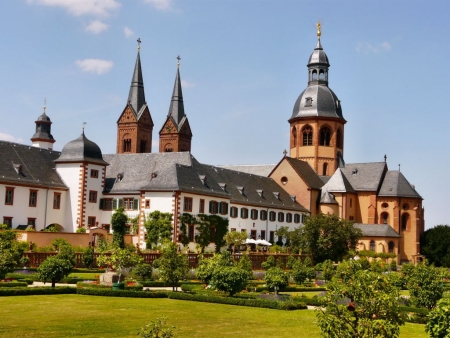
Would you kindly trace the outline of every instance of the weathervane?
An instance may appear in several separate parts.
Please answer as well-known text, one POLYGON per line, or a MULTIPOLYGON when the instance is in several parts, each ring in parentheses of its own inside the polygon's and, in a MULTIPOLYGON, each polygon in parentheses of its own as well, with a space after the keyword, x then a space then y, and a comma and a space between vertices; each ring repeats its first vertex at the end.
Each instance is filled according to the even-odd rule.
POLYGON ((88 122, 83 122, 82 129, 84 134, 85 125, 88 124, 86 123, 88 122))
POLYGON ((43 111, 45 115, 46 112, 46 98, 44 98, 44 102, 43 111))
POLYGON ((139 38, 137 39, 138 45, 138 51, 140 51, 140 49, 141 39, 139 38))
POLYGON ((181 58, 178 54, 177 59, 178 61, 177 66, 179 67, 180 66, 180 62, 181 58))
POLYGON ((321 34, 321 24, 320 19, 316 25, 317 29, 317 35, 320 40, 321 34))

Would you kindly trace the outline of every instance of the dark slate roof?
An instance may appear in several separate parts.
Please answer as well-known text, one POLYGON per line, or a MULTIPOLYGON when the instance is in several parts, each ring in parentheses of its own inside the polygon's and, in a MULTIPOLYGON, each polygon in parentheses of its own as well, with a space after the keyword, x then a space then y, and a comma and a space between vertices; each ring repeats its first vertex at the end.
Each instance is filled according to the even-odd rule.
POLYGON ((345 192, 354 193, 355 191, 348 180, 342 172, 340 168, 339 167, 327 182, 322 188, 323 191, 332 192, 339 192, 343 193, 345 192))
POLYGON ((345 167, 341 168, 340 169, 347 179, 355 191, 378 191, 379 189, 384 175, 387 170, 387 166, 385 162, 374 162, 370 163, 354 163, 346 164, 345 167))
POLYGON ((67 188, 63 181, 54 169, 54 161, 59 157, 60 152, 4 141, 0 141, 0 182, 5 183, 31 185, 37 186, 61 188, 67 188), (20 174, 19 166, 21 166, 22 174, 20 174))
POLYGON ((388 171, 385 176, 378 196, 389 196, 402 197, 423 198, 419 194, 415 189, 415 187, 411 185, 400 171, 388 171))
POLYGON ((335 199, 334 195, 331 193, 327 191, 323 191, 321 194, 320 203, 323 204, 338 204, 338 203, 335 199))
POLYGON ((176 126, 180 127, 182 125, 182 121, 185 116, 184 106, 183 99, 181 83, 180 76, 179 68, 178 67, 175 81, 171 101, 169 109, 168 116, 171 116, 176 126))
POLYGON ((66 144, 62 149, 60 157, 55 162, 87 162, 94 163, 102 165, 107 165, 108 163, 104 161, 100 147, 95 143, 86 138, 83 132, 80 137, 66 144))
POLYGON ((310 188, 315 189, 319 189, 323 186, 323 182, 317 174, 309 164, 308 162, 297 159, 290 157, 286 157, 286 159, 291 165, 294 169, 310 188))
POLYGON ((50 118, 47 116, 45 112, 43 114, 39 116, 36 122, 51 122, 50 118))
POLYGON ((400 236, 390 225, 384 224, 369 224, 355 223, 353 227, 361 229, 362 232, 364 237, 381 237, 400 238, 400 236))
POLYGON ((315 48, 308 61, 308 66, 315 65, 319 65, 317 64, 323 65, 330 66, 328 58, 322 47, 320 39, 319 39, 315 48))
POLYGON ((327 117, 343 119, 343 116, 340 102, 335 93, 326 85, 311 84, 301 93, 295 102, 291 118, 302 117, 327 117), (306 98, 311 98, 312 100, 310 106, 306 106, 306 98))
POLYGON ((262 164, 258 164, 256 165, 218 165, 215 167, 221 168, 238 171, 251 174, 263 176, 269 176, 269 174, 273 171, 276 166, 275 164, 268 164, 266 165, 262 164))
POLYGON ((137 118, 141 112, 143 107, 146 102, 145 98, 143 78, 142 74, 140 56, 140 52, 138 51, 134 70, 132 78, 131 83, 128 100, 128 104, 130 104, 134 111, 137 118))

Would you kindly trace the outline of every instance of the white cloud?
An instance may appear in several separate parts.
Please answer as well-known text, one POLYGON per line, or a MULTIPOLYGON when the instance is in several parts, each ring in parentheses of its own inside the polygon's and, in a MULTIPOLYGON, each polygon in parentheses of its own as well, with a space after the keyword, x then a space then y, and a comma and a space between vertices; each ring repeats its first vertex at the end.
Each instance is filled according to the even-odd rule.
POLYGON ((20 138, 17 138, 9 134, 3 133, 0 132, 0 140, 8 141, 10 142, 21 143, 25 142, 20 138))
POLYGON ((173 7, 171 5, 172 0, 144 0, 144 2, 148 3, 155 7, 156 9, 161 10, 169 10, 173 7))
POLYGON ((125 37, 129 38, 130 37, 134 35, 134 31, 132 31, 129 27, 125 26, 124 29, 124 33, 125 37))
POLYGON ((103 17, 108 16, 121 7, 121 4, 115 0, 26 0, 30 4, 34 4, 64 8, 70 13, 76 16, 88 15, 101 16, 103 17))
POLYGON ((112 61, 97 59, 86 59, 84 60, 78 60, 74 63, 83 71, 81 72, 89 72, 93 73, 102 74, 106 73, 111 70, 114 64, 112 61))
POLYGON ((360 43, 356 48, 357 52, 362 53, 368 54, 369 53, 377 53, 389 51, 392 47, 390 43, 386 42, 384 42, 374 45, 367 43, 360 43))
POLYGON ((195 86, 195 84, 187 81, 185 80, 181 80, 181 84, 183 88, 191 88, 195 86))
POLYGON ((85 27, 85 29, 86 31, 94 34, 98 34, 108 29, 109 25, 106 24, 99 20, 95 20, 85 27))

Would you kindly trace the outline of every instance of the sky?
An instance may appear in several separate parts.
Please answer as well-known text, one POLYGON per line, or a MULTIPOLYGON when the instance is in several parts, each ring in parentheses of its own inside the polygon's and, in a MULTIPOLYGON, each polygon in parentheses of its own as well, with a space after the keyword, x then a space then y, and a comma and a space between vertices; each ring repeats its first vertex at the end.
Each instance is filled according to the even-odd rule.
POLYGON ((316 23, 322 21, 321 43, 330 60, 329 85, 341 101, 344 117, 346 121, 344 158, 347 163, 382 162, 387 154, 388 169, 401 171, 424 199, 426 228, 450 223, 446 194, 450 189, 448 170, 450 166, 449 135, 443 126, 450 125, 449 92, 450 65, 446 57, 449 53, 450 2, 430 0, 340 0, 6 0, 2 0, 0 28, 0 139, 29 145, 35 130, 35 120, 42 114, 45 101, 47 115, 51 118, 54 149, 60 151, 66 143, 79 137, 85 121, 85 136, 99 145, 104 154, 115 153, 117 127, 116 123, 126 104, 137 52, 137 38, 141 39, 141 59, 146 98, 154 124, 153 151, 158 152, 158 133, 167 116, 177 67, 177 55, 181 57, 180 69, 185 109, 193 133, 192 153, 200 162, 210 164, 276 164, 289 146, 289 120, 297 97, 307 86, 307 61, 317 42, 316 23))

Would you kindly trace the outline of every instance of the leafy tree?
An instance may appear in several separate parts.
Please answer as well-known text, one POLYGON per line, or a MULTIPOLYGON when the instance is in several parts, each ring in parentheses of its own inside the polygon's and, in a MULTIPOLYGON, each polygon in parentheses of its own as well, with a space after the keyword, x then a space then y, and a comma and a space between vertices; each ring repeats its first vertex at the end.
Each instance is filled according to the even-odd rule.
POLYGON ((12 272, 20 260, 23 250, 20 250, 20 246, 16 239, 16 233, 10 230, 0 231, 0 279, 4 278, 8 272, 12 272))
POLYGON ((166 321, 165 317, 159 318, 140 328, 138 334, 142 338, 175 338, 176 336, 173 330, 176 326, 169 327, 165 327, 166 321))
POLYGON ((54 288, 56 283, 69 274, 73 266, 69 260, 59 257, 59 255, 55 255, 57 256, 52 256, 48 258, 38 267, 37 272, 38 273, 37 278, 41 281, 45 283, 50 280, 52 284, 51 286, 54 288))
POLYGON ((232 231, 228 232, 227 232, 224 238, 225 241, 227 245, 232 245, 233 247, 233 253, 237 252, 236 251, 236 247, 238 247, 244 243, 247 238, 247 233, 245 232, 232 231))
POLYGON ((422 234, 420 239, 421 253, 425 255, 430 263, 438 267, 442 266, 446 267, 450 267, 450 225, 438 225, 433 228, 428 229, 422 234))
POLYGON ((125 246, 124 235, 126 234, 127 230, 127 225, 128 217, 125 212, 123 207, 119 207, 113 214, 111 218, 111 225, 113 232, 113 245, 119 248, 124 248, 125 246))
POLYGON ((214 241, 216 246, 216 252, 220 252, 220 248, 226 244, 224 237, 228 229, 228 220, 218 215, 214 215, 198 214, 198 224, 197 228, 198 234, 195 238, 196 242, 200 247, 202 254, 205 248, 210 244, 212 237, 214 241))
POLYGON ((229 252, 222 252, 224 253, 214 254, 212 257, 208 258, 201 257, 196 273, 197 278, 203 281, 204 283, 209 284, 213 276, 215 269, 223 267, 229 267, 235 265, 229 252))
POLYGON ((306 243, 308 243, 308 247, 309 253, 313 256, 313 260, 318 263, 328 259, 336 261, 339 261, 343 259, 350 249, 354 248, 359 240, 362 236, 361 230, 353 226, 353 222, 344 219, 340 219, 337 215, 330 215, 318 214, 318 215, 306 218, 303 229, 306 243))
POLYGON ((248 272, 248 279, 251 279, 253 276, 253 268, 251 259, 250 259, 248 254, 242 254, 236 266, 248 272))
POLYGON ((61 259, 67 260, 72 266, 75 266, 76 264, 75 253, 71 245, 63 243, 59 247, 59 252, 57 256, 61 259))
POLYGON ((151 248, 152 244, 157 245, 165 240, 170 240, 172 235, 172 213, 165 213, 158 211, 153 211, 149 216, 145 223, 145 226, 147 230, 147 239, 146 244, 147 248, 151 248))
POLYGON ((169 242, 166 248, 165 247, 160 258, 154 261, 153 266, 158 269, 160 277, 162 278, 164 282, 172 286, 173 290, 175 292, 178 281, 184 277, 189 271, 187 256, 177 253, 178 249, 176 244, 172 242, 169 242))
POLYGON ((100 265, 108 265, 112 267, 115 271, 119 273, 119 282, 121 279, 122 274, 128 274, 130 270, 142 262, 142 257, 134 252, 127 249, 115 248, 109 255, 106 253, 102 253, 97 259, 97 263, 100 265))
POLYGON ((181 243, 185 246, 186 246, 190 243, 188 236, 188 226, 190 225, 194 225, 194 226, 198 223, 196 217, 189 213, 183 213, 179 218, 180 223, 180 227, 181 243))
POLYGON ((385 263, 380 260, 375 259, 375 260, 372 261, 370 265, 370 270, 377 273, 382 273, 386 271, 387 271, 388 267, 385 263))
POLYGON ((261 263, 261 267, 265 270, 267 270, 273 267, 275 267, 275 257, 273 255, 269 255, 266 260, 265 262, 261 263))
POLYGON ((395 259, 392 259, 389 265, 391 271, 397 271, 397 264, 395 259))
POLYGON ((428 320, 425 329, 427 333, 429 333, 431 338, 445 338, 449 337, 450 329, 450 298, 443 298, 437 302, 437 306, 431 310, 431 311, 428 315, 428 320))
POLYGON ((227 266, 221 267, 215 269, 211 280, 217 290, 225 292, 228 292, 230 296, 232 296, 237 293, 243 290, 246 286, 248 279, 248 272, 245 270, 235 266, 227 266))
POLYGON ((89 269, 90 269, 95 260, 94 252, 94 248, 91 246, 84 251, 82 257, 84 265, 89 269))
POLYGON ((292 277, 297 284, 303 284, 306 280, 308 276, 307 268, 308 270, 308 268, 302 261, 298 260, 294 265, 291 274, 292 277))
POLYGON ((335 273, 335 269, 332 261, 330 260, 325 260, 322 264, 322 277, 323 277, 325 281, 330 281, 334 275, 335 273))
POLYGON ((268 269, 265 274, 265 279, 267 287, 271 289, 275 289, 277 295, 279 289, 280 290, 284 288, 284 287, 288 285, 288 276, 281 268, 275 267, 271 267, 273 268, 268 269))
POLYGON ((329 338, 335 338, 398 337, 400 332, 399 327, 405 322, 398 308, 399 289, 392 285, 386 275, 382 275, 366 270, 357 270, 345 283, 333 281, 327 283, 327 292, 321 299, 321 306, 317 311, 318 322, 322 333, 322 337, 329 338))
POLYGON ((432 265, 430 265, 426 262, 417 264, 410 276, 408 283, 408 289, 410 293, 410 299, 412 304, 417 307, 425 307, 430 309, 436 306, 437 301, 442 298, 444 290, 442 281, 442 277, 439 270, 432 265))
POLYGON ((146 263, 140 263, 142 264, 138 264, 134 269, 134 274, 143 278, 144 282, 147 278, 151 279, 153 270, 151 265, 146 263))
POLYGON ((289 255, 287 259, 286 266, 289 269, 293 269, 294 265, 297 261, 297 259, 293 257, 295 256, 289 255))

